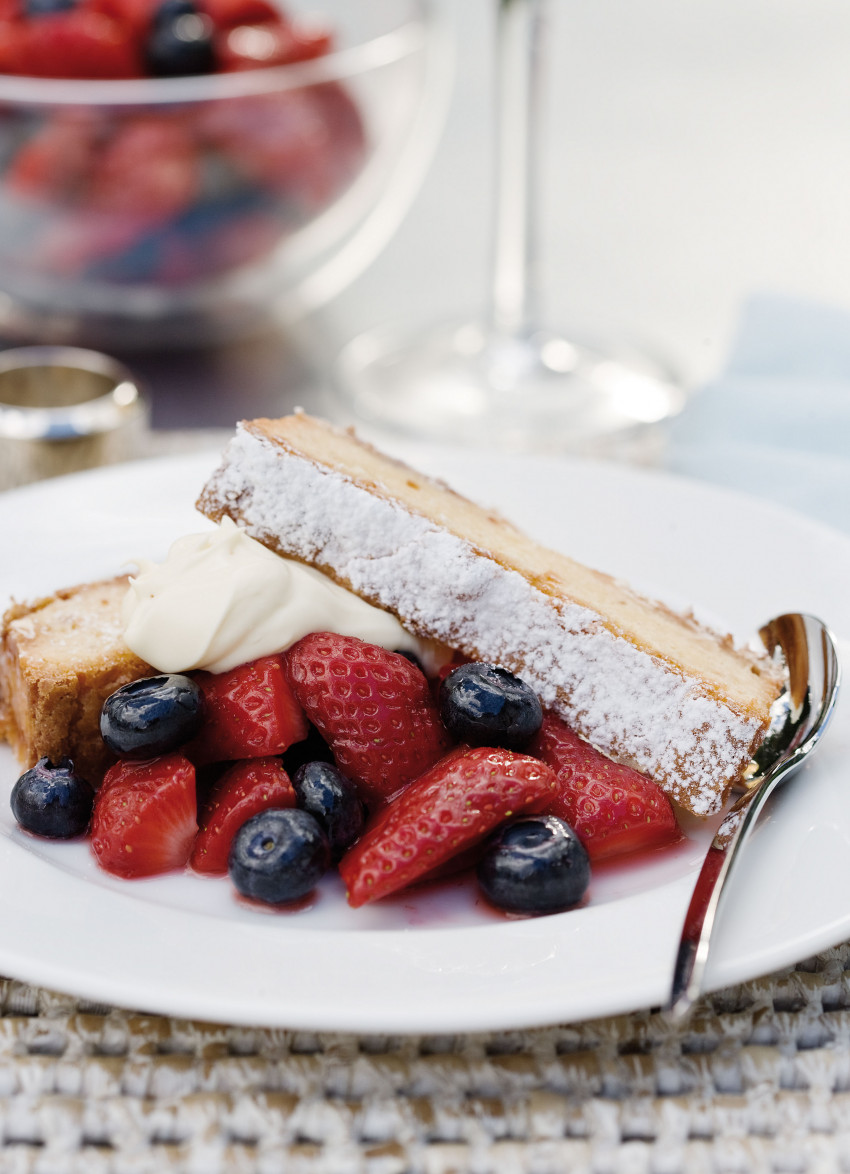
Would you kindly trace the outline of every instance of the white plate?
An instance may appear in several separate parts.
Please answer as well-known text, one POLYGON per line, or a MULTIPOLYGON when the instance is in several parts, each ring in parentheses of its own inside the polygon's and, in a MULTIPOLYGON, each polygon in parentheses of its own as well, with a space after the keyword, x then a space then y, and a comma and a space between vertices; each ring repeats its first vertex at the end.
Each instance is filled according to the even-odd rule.
MULTIPOLYGON (((319 1030, 434 1032, 510 1028, 622 1012, 662 1003, 667 995, 677 938, 704 843, 690 840, 671 853, 596 874, 587 908, 526 922, 498 918, 477 903, 472 885, 455 884, 356 911, 347 909, 336 877, 326 879, 312 908, 293 914, 260 913, 237 902, 227 881, 179 875, 134 882, 118 881, 97 870, 84 843, 54 844, 29 837, 15 827, 5 798, 18 772, 7 747, 0 754, 0 973, 126 1007, 212 1020, 319 1030)), ((786 610, 808 610, 824 617, 840 635, 850 633, 850 539, 763 503, 679 479, 614 466, 416 452, 419 462, 483 503, 495 505, 540 538, 678 605, 692 603, 745 640, 770 616, 786 610)), ((845 697, 816 760, 777 798, 754 836, 724 914, 707 978, 714 988, 793 963, 850 936, 850 705, 845 697)), ((28 598, 70 583, 113 574, 136 555, 160 558, 173 538, 205 525, 191 505, 215 457, 207 454, 107 469, 0 496, 0 527, 5 555, 0 573, 0 597, 28 598)))

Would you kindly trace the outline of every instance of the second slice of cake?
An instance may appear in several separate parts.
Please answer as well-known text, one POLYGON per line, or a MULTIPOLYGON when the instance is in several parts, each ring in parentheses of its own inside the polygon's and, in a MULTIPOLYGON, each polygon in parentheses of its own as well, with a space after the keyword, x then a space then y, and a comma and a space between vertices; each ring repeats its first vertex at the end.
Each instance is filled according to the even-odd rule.
POLYGON ((121 603, 127 591, 127 576, 67 588, 29 604, 13 604, 0 619, 0 740, 8 740, 21 764, 28 768, 43 756, 55 762, 68 755, 83 776, 97 786, 105 770, 115 759, 100 737, 99 720, 102 704, 114 690, 153 671, 150 666, 127 648, 122 635, 121 603))
POLYGON ((240 425, 219 467, 202 491, 197 505, 212 520, 228 516, 272 550, 316 566, 369 601, 394 613, 411 632, 446 643, 472 658, 497 662, 520 676, 585 738, 609 756, 630 762, 661 784, 674 800, 699 817, 718 811, 764 735, 782 679, 777 666, 631 590, 619 581, 538 544, 499 517, 340 430, 300 413, 278 420, 256 420, 240 425))

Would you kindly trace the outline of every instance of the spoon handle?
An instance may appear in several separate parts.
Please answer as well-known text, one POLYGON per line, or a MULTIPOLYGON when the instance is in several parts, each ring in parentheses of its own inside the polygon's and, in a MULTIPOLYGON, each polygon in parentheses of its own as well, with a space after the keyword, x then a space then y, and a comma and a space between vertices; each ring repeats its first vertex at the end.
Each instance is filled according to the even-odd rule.
POLYGON ((786 770, 779 769, 759 779, 759 783, 743 794, 724 817, 703 862, 686 915, 677 954, 668 1013, 675 1019, 683 1019, 699 994, 708 958, 710 941, 722 895, 735 861, 749 834, 767 797, 786 770))
MULTIPOLYGON (((780 780, 797 770, 815 749, 835 710, 841 674, 834 637, 818 618, 799 613, 789 613, 769 622, 759 633, 769 654, 781 648, 788 671, 787 699, 789 706, 781 727, 776 732, 767 762, 756 761, 761 770, 723 819, 704 860, 690 902, 677 952, 669 1011, 674 1020, 683 1018, 701 991, 710 942, 722 896, 734 864, 764 804, 780 780)), ((761 749, 771 745, 768 738, 761 749)))

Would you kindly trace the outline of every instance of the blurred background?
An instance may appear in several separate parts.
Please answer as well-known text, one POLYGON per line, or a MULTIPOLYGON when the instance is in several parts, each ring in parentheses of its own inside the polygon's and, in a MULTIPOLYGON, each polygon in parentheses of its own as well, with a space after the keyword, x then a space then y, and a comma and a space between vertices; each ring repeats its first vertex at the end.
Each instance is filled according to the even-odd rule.
MULTIPOLYGON (((844 479, 817 488, 820 516, 834 523, 850 516, 845 457, 850 448, 850 69, 850 7, 835 0, 698 0, 685 6, 670 0, 552 0, 545 8, 540 110, 542 143, 538 270, 542 321, 548 326, 605 340, 634 342, 666 356, 695 398, 673 429, 667 466, 748 489, 764 485, 762 463, 776 472, 776 452, 807 454, 792 491, 778 477, 773 496, 799 503, 809 481, 824 476, 813 450, 844 479)), ((346 406, 327 395, 334 360, 343 344, 361 332, 386 323, 422 324, 482 312, 487 299, 492 221, 494 106, 493 47, 496 4, 491 0, 437 0, 436 84, 428 93, 440 134, 425 176, 412 175, 410 206, 366 268, 320 308, 300 314, 289 308, 279 328, 233 342, 196 349, 112 349, 147 382, 156 429, 231 428, 236 418, 284 412, 297 405, 345 418, 346 406)))
MULTIPOLYGON (((543 307, 551 324, 567 323, 603 336, 644 338, 666 350, 691 382, 701 382, 723 368, 750 302, 767 294, 850 310, 850 70, 850 8, 834 1, 698 0, 683 6, 671 0, 554 0, 548 5, 541 108, 544 142, 540 271, 543 307)), ((493 2, 444 3, 440 6, 457 39, 457 65, 452 105, 434 164, 400 232, 374 265, 323 318, 344 338, 394 314, 423 320, 470 311, 486 298, 491 186, 493 2)))
MULTIPOLYGON (((788 347, 788 314, 808 336, 821 323, 834 348, 850 307, 850 74, 850 8, 833 0, 746 0, 707 0, 683 6, 670 0, 567 2, 549 4, 543 77, 544 155, 541 180, 541 299, 546 320, 606 337, 643 339, 667 353, 692 387, 723 372, 754 316, 768 317, 776 300, 778 351, 788 347)), ((156 425, 231 424, 235 394, 247 412, 284 408, 306 389, 306 365, 321 363, 351 336, 387 320, 428 321, 476 311, 486 301, 491 214, 493 110, 492 48, 494 5, 488 0, 441 1, 436 6, 456 47, 453 89, 443 131, 431 166, 398 231, 368 269, 328 306, 281 333, 206 354, 137 358, 153 383, 156 425), (204 394, 186 386, 194 371, 204 394)), ((806 357, 813 371, 827 371, 838 359, 820 345, 806 357)))

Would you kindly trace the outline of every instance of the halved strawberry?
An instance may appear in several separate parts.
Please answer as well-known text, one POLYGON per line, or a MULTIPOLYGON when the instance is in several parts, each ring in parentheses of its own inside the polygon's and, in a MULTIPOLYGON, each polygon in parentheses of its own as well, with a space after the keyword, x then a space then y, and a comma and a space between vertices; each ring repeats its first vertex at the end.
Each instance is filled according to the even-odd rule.
POLYGON ((189 862, 194 871, 212 875, 224 875, 227 871, 228 855, 233 837, 245 821, 259 812, 271 808, 290 808, 296 806, 296 795, 280 759, 266 757, 237 762, 215 782, 202 809, 199 821, 199 829, 189 862))
POLYGON ((99 865, 109 873, 126 878, 156 875, 184 867, 188 860, 197 831, 195 773, 193 765, 181 754, 174 753, 141 762, 121 761, 107 771, 101 789, 96 795, 91 827, 91 846, 99 865))
POLYGON ((354 907, 388 896, 427 876, 445 862, 469 849, 509 817, 523 811, 539 812, 549 807, 558 784, 554 772, 539 760, 502 749, 478 748, 460 754, 453 752, 412 783, 376 817, 364 835, 343 858, 338 868, 347 888, 348 903, 354 907))
POLYGON ((219 674, 200 671, 193 675, 204 695, 206 721, 201 733, 186 749, 187 755, 197 764, 277 755, 308 735, 308 722, 287 680, 280 655, 264 657, 219 674))
POLYGON ((549 764, 557 774, 558 796, 546 809, 546 813, 559 816, 572 826, 584 844, 592 862, 665 846, 679 839, 681 835, 669 798, 655 782, 626 765, 615 763, 582 739, 556 715, 547 713, 540 731, 527 751, 549 764))
POLYGON ((314 633, 299 640, 285 655, 286 669, 296 697, 331 749, 338 766, 356 784, 366 802, 383 802, 439 760, 450 747, 450 739, 441 722, 427 681, 420 669, 403 656, 358 639, 331 633, 314 633))

